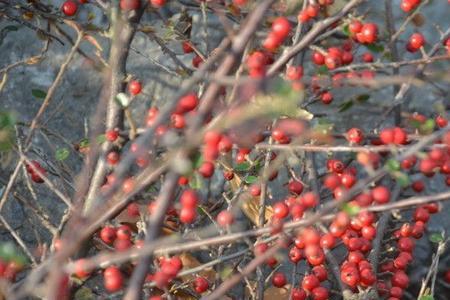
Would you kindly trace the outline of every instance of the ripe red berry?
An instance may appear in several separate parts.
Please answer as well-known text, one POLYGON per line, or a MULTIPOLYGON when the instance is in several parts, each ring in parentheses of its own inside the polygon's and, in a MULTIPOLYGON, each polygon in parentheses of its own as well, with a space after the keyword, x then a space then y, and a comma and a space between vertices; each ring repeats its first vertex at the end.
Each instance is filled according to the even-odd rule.
POLYGON ((115 240, 117 236, 116 234, 116 230, 113 227, 107 226, 103 228, 102 229, 100 232, 100 236, 101 240, 107 244, 112 244, 115 240))
POLYGON ((281 288, 286 285, 287 282, 285 274, 281 272, 277 272, 273 274, 272 279, 272 284, 276 287, 281 288))
POLYGON ((315 288, 311 291, 312 299, 315 300, 325 300, 329 299, 329 293, 327 288, 320 286, 315 288))
POLYGON ((324 281, 328 279, 328 272, 326 268, 322 265, 320 265, 312 268, 312 274, 316 276, 320 282, 324 281))
MULTIPOLYGON (((438 115, 435 119, 435 121, 437 125, 439 128, 443 128, 447 126, 448 124, 448 120, 444 117, 440 115, 438 115)), ((450 39, 449 40, 450 42, 450 39)))
POLYGON ((301 201, 304 206, 308 208, 313 208, 317 206, 319 201, 318 198, 318 196, 313 192, 307 192, 302 196, 301 201))
POLYGON ((90 271, 87 267, 86 269, 86 260, 84 259, 80 259, 75 262, 75 275, 79 278, 86 278, 90 276, 90 271))
POLYGON ((336 240, 334 236, 330 233, 325 233, 320 239, 320 246, 324 249, 331 249, 335 246, 336 242, 336 240))
POLYGON ((256 184, 254 184, 250 186, 249 191, 251 195, 255 197, 260 196, 261 192, 261 188, 260 185, 256 184))
POLYGON ((121 272, 118 268, 114 266, 109 266, 111 267, 106 268, 103 274, 104 278, 104 284, 106 289, 110 292, 115 292, 121 289, 123 285, 123 276, 121 272))
POLYGON ((76 2, 71 0, 68 0, 64 2, 61 8, 62 12, 67 16, 72 16, 76 14, 78 7, 77 3, 76 2))
POLYGON ((125 11, 134 10, 139 9, 140 7, 140 0, 120 0, 120 8, 125 11))
POLYGON ((302 289, 298 288, 293 288, 291 292, 291 299, 294 300, 306 300, 307 296, 306 292, 302 289))
POLYGON ((217 215, 217 222, 219 225, 220 226, 225 227, 230 225, 233 224, 234 220, 234 216, 233 215, 230 211, 224 210, 217 215))
POLYGON ((106 140, 110 142, 112 142, 116 141, 119 136, 119 130, 117 129, 114 129, 106 131, 105 136, 106 140))
POLYGON ((416 50, 421 48, 425 43, 425 39, 423 35, 420 33, 415 33, 411 35, 409 39, 409 46, 416 50))
POLYGON ((391 279, 392 286, 401 287, 399 288, 405 289, 409 284, 409 278, 407 274, 403 271, 401 270, 397 270, 394 274, 391 279))
POLYGON ((285 201, 279 201, 273 205, 273 211, 274 217, 279 218, 277 219, 282 219, 288 216, 289 212, 289 207, 283 202, 285 201))
POLYGON ((363 25, 359 20, 353 20, 349 25, 349 31, 354 35, 360 32, 361 32, 363 25))
POLYGON ((208 161, 206 161, 199 167, 198 172, 205 178, 210 178, 214 173, 215 167, 213 163, 208 161))
POLYGON ((183 208, 189 208, 194 209, 197 207, 199 199, 198 195, 195 190, 191 189, 184 190, 180 197, 180 202, 183 208))
POLYGON ((322 92, 321 99, 322 103, 326 104, 326 105, 330 104, 333 100, 334 98, 332 93, 330 92, 324 92, 323 94, 322 92))
POLYGON ((302 281, 302 288, 307 291, 311 292, 314 289, 319 286, 320 282, 318 278, 314 275, 312 274, 308 274, 310 275, 305 275, 302 281))
POLYGON ((141 93, 142 89, 142 86, 140 82, 136 80, 132 80, 128 85, 128 89, 131 95, 135 96, 141 93))
POLYGON ((290 32, 292 27, 290 23, 287 18, 283 17, 277 17, 272 24, 272 32, 279 36, 280 39, 284 39, 288 36, 290 32))
POLYGON ((286 71, 286 75, 287 79, 292 80, 300 80, 303 76, 303 67, 301 66, 289 66, 286 71))
POLYGON ((194 110, 197 106, 199 101, 197 96, 193 93, 190 93, 180 98, 176 108, 176 113, 183 114, 190 111, 194 110))
POLYGON ((187 208, 183 207, 180 211, 179 216, 181 222, 185 224, 190 224, 194 222, 196 217, 196 210, 192 208, 187 208))
POLYGON ((341 272, 341 278, 342 282, 349 286, 353 288, 357 286, 360 280, 360 278, 358 270, 356 268, 348 267, 347 268, 343 268, 341 272))
POLYGON ((200 277, 196 277, 193 283, 194 289, 197 293, 203 293, 208 290, 209 286, 209 283, 206 278, 199 276, 200 277))
POLYGON ((317 65, 323 65, 325 62, 325 56, 319 52, 315 51, 312 54, 312 61, 317 65))
POLYGON ((361 30, 356 36, 358 40, 360 43, 371 44, 375 42, 377 40, 378 36, 378 27, 376 24, 372 23, 367 23, 362 26, 361 30))
POLYGON ((445 273, 444 275, 444 279, 446 283, 450 284, 450 269, 448 269, 445 273))
POLYGON ((298 263, 303 257, 303 251, 300 249, 296 247, 292 247, 289 252, 289 257, 290 261, 294 263, 298 263))
POLYGON ((363 132, 358 128, 352 128, 347 131, 346 137, 349 142, 352 143, 358 144, 361 143, 364 138, 363 132))
POLYGON ((373 199, 376 203, 380 204, 384 204, 390 201, 390 192, 388 188, 384 186, 378 186, 374 188, 373 188, 371 192, 373 199))
POLYGON ((156 8, 160 8, 164 6, 166 2, 166 0, 150 0, 151 5, 156 8))

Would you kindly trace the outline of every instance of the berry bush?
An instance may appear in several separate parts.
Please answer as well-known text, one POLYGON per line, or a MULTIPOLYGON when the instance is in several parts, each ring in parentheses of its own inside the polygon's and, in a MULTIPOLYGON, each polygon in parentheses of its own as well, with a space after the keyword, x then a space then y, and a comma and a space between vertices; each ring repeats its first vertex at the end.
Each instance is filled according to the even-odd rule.
POLYGON ((33 56, 20 58, 0 67, 0 223, 2 227, 0 249, 0 299, 290 299, 294 300, 359 299, 448 299, 450 292, 449 215, 450 157, 449 92, 450 22, 433 17, 439 13, 450 15, 450 0, 403 0, 257 0, 132 0, 0 1, 0 45, 25 30, 33 33, 42 50, 33 56), (57 61, 57 72, 45 89, 34 88, 21 77, 29 69, 57 61), (30 99, 15 99, 17 107, 39 102, 30 119, 18 114, 6 102, 14 79, 24 91, 30 89, 30 99), (76 72, 87 69, 96 76, 96 90, 86 78, 84 91, 70 90, 76 72), (70 93, 87 93, 96 101, 88 101, 82 116, 71 112, 70 93), (72 116, 67 128, 56 123, 64 118, 61 110, 72 116), (19 204, 21 217, 7 209, 19 204), (161 82, 169 86, 165 92, 153 87, 161 82), (136 56, 141 58, 139 66, 129 64, 136 56), (29 230, 10 225, 18 220, 29 230))

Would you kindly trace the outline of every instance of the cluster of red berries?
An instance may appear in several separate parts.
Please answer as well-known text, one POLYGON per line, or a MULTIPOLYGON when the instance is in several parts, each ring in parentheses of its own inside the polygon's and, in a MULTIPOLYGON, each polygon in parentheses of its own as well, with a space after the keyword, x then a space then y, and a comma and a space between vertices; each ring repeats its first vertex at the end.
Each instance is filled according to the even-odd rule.
POLYGON ((273 63, 274 61, 273 54, 267 51, 255 51, 249 55, 247 59, 246 64, 247 67, 249 72, 249 76, 253 77, 254 78, 260 78, 264 76, 265 76, 267 66, 273 63))
POLYGON ((317 17, 320 11, 321 7, 323 7, 331 5, 334 3, 334 0, 321 0, 316 3, 318 4, 309 4, 304 8, 306 9, 301 10, 298 15, 298 21, 301 23, 307 23, 308 21, 317 17))
MULTIPOLYGON (((194 51, 194 49, 191 43, 191 41, 187 40, 182 42, 182 48, 184 53, 186 54, 193 53, 194 51)), ((202 58, 199 54, 195 53, 195 55, 192 59, 192 63, 193 67, 197 68, 203 63, 203 59, 202 58)))
POLYGON ((46 171, 41 165, 38 161, 34 160, 29 163, 31 164, 26 164, 26 169, 28 173, 31 177, 32 181, 36 183, 43 183, 44 181, 44 179, 40 176, 46 176, 47 172, 46 171), (39 172, 40 174, 37 173, 39 172))
POLYGON ((263 43, 263 47, 267 50, 271 52, 275 52, 286 39, 290 32, 292 27, 288 19, 284 17, 279 17, 274 20, 272 24, 271 29, 263 43))
POLYGON ((373 23, 362 23, 361 21, 357 20, 353 20, 349 25, 349 29, 350 35, 354 40, 362 44, 371 44, 377 41, 378 37, 378 28, 377 24, 373 23))
POLYGON ((10 282, 14 282, 16 279, 16 274, 22 270, 23 266, 18 263, 17 262, 12 260, 10 261, 0 259, 0 279, 5 280, 10 282))

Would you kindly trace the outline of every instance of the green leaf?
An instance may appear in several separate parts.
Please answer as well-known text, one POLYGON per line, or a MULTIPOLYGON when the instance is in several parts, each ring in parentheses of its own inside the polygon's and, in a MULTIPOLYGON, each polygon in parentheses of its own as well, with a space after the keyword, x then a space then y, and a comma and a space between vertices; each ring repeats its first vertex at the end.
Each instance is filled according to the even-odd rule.
POLYGON ((435 127, 435 121, 432 119, 427 119, 424 123, 420 125, 419 130, 420 133, 423 134, 431 134, 433 131, 435 127))
POLYGON ((422 296, 418 299, 421 300, 434 300, 434 297, 431 295, 424 295, 426 296, 422 296))
POLYGON ((329 72, 329 70, 326 65, 323 65, 317 68, 317 70, 318 74, 325 75, 323 74, 328 74, 329 72))
POLYGON ((67 159, 69 157, 70 153, 69 149, 65 148, 61 148, 56 150, 55 157, 57 161, 63 161, 67 159))
POLYGON ((235 166, 234 169, 235 171, 242 172, 248 171, 251 167, 250 163, 248 162, 245 162, 241 163, 235 166))
POLYGON ((357 215, 360 211, 360 207, 358 205, 354 204, 345 203, 342 207, 342 210, 348 214, 349 216, 353 216, 357 215))
POLYGON ((356 102, 357 101, 361 103, 367 102, 368 99, 369 101, 370 95, 368 94, 360 94, 362 95, 358 95, 356 98, 356 102))
POLYGON ((442 233, 434 233, 429 236, 429 240, 434 243, 439 243, 443 241, 444 239, 444 235, 443 237, 442 233))
POLYGON ((1 112, 0 110, 0 151, 10 151, 15 142, 15 129, 14 131, 15 118, 13 114, 8 112, 1 112))
POLYGON ((38 89, 32 89, 32 91, 31 91, 33 96, 40 99, 44 99, 46 97, 47 93, 45 91, 38 89))
POLYGON ((102 143, 106 142, 106 138, 105 134, 102 134, 98 136, 97 135, 96 140, 98 144, 102 144, 102 143))
POLYGON ((233 273, 233 268, 231 266, 227 265, 225 265, 225 267, 221 270, 220 270, 219 274, 222 280, 225 280, 229 278, 233 273))
POLYGON ((189 182, 189 186, 193 189, 199 190, 203 188, 203 182, 198 173, 194 173, 192 177, 190 178, 189 182))
POLYGON ((244 180, 247 184, 251 184, 255 183, 258 179, 256 176, 247 176, 244 180))
POLYGON ((373 52, 378 53, 383 52, 384 50, 384 46, 381 44, 368 44, 364 46, 366 47, 366 48, 373 52))
POLYGON ((75 292, 74 297, 75 300, 93 300, 96 298, 91 289, 90 289, 86 287, 81 287, 75 292))
POLYGON ((85 148, 89 146, 89 144, 90 144, 88 139, 86 138, 82 139, 79 143, 79 147, 81 148, 85 148))
POLYGON ((203 163, 203 157, 200 152, 196 152, 193 158, 192 159, 193 168, 196 169, 200 167, 203 163))
POLYGON ((405 173, 398 171, 396 171, 392 173, 392 174, 396 181, 400 186, 405 188, 405 187, 409 186, 410 182, 410 180, 409 176, 405 173))
POLYGON ((386 164, 386 166, 390 172, 392 172, 399 171, 401 166, 399 162, 397 160, 393 159, 389 159, 386 164))
POLYGON ((349 25, 350 24, 345 24, 347 25, 343 26, 342 31, 346 36, 350 36, 349 25))
POLYGON ((346 111, 352 107, 354 103, 353 102, 352 100, 349 100, 345 102, 340 105, 338 110, 339 112, 343 112, 346 111))

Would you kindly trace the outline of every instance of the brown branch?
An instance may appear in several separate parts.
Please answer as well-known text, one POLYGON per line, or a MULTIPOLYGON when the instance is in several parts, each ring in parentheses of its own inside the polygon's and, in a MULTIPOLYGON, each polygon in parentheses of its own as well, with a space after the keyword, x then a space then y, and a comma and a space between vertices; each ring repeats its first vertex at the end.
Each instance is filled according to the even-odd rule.
MULTIPOLYGON (((159 235, 166 213, 172 202, 172 199, 177 181, 179 176, 175 173, 171 172, 167 176, 155 204, 155 210, 151 215, 149 220, 146 225, 147 231, 146 230, 145 244, 151 244, 159 235)), ((127 291, 123 299, 126 300, 136 300, 141 298, 143 284, 153 257, 149 255, 141 258, 137 263, 137 265, 130 279, 127 291)))

